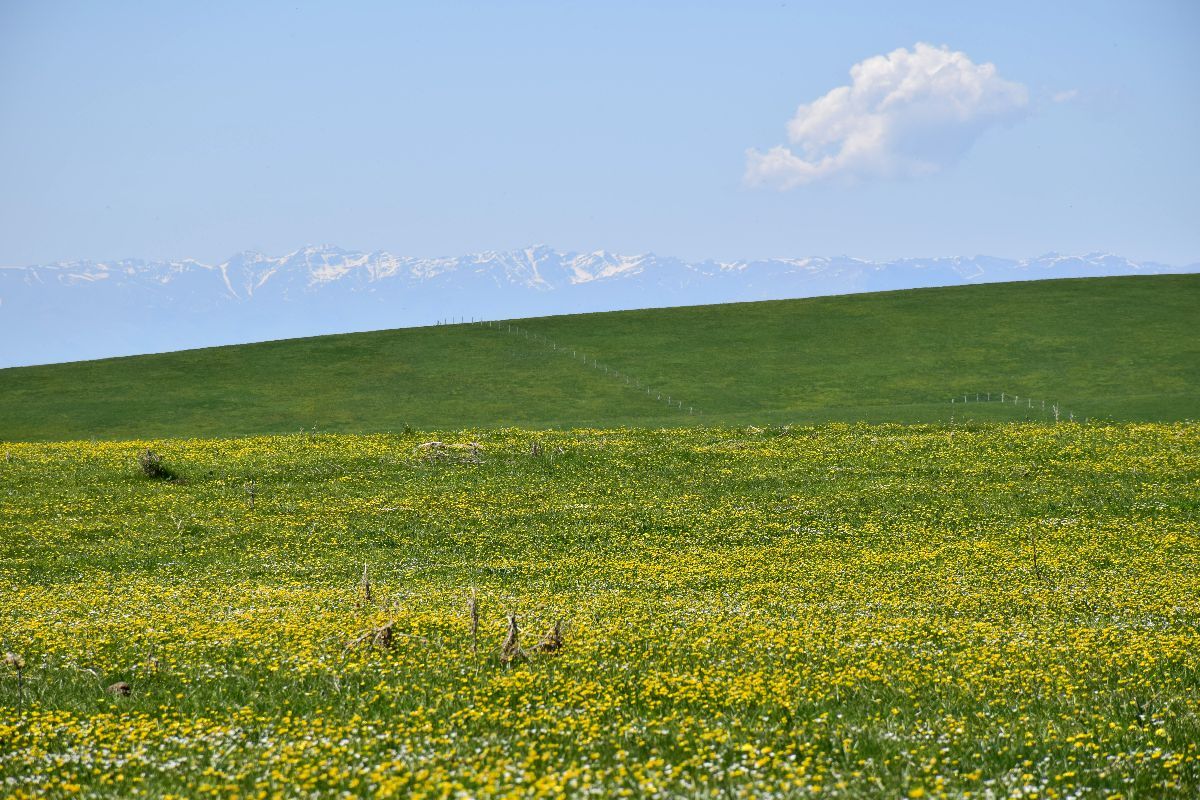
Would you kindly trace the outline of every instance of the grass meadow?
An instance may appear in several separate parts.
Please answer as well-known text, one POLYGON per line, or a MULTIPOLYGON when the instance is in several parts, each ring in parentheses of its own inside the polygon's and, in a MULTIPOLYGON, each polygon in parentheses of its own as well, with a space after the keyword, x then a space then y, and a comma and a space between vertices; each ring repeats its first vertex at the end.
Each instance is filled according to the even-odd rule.
POLYGON ((462 430, 455 432, 3 444, 0 450, 0 794, 12 797, 782 797, 1160 798, 1200 794, 1200 427, 1193 423, 956 424, 462 430), (148 448, 161 458, 161 477, 148 477, 138 463, 148 448))

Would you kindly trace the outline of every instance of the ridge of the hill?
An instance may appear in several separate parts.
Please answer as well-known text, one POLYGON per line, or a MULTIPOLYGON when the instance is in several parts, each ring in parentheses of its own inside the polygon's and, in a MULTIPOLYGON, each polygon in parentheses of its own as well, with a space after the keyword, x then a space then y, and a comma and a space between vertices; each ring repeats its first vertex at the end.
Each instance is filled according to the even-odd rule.
POLYGON ((318 430, 356 432, 427 428, 799 423, 834 421, 1046 420, 1055 404, 1082 419, 1173 420, 1200 418, 1200 339, 1193 330, 1200 305, 1200 274, 1004 283, 806 299, 546 317, 501 324, 460 324, 309 338, 0 371, 0 440, 240 435, 318 430), (1047 409, 992 403, 951 404, 951 397, 1001 392, 1048 402, 1047 409))

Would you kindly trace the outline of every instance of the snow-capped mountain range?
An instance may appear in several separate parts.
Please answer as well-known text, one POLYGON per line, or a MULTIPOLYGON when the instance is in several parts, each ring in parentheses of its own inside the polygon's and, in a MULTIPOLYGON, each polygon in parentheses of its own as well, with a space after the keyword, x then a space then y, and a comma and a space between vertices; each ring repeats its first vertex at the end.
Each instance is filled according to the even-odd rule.
POLYGON ((347 331, 425 325, 445 320, 510 318, 561 313, 801 297, 918 287, 1047 278, 1197 272, 1200 264, 1176 267, 1096 253, 1079 256, 1052 254, 1020 261, 980 256, 899 260, 883 263, 845 257, 818 257, 726 262, 693 262, 650 254, 626 256, 605 252, 563 252, 544 246, 447 258, 419 258, 317 245, 277 257, 247 250, 217 265, 192 261, 77 261, 25 267, 0 267, 0 367, 112 356, 347 331))

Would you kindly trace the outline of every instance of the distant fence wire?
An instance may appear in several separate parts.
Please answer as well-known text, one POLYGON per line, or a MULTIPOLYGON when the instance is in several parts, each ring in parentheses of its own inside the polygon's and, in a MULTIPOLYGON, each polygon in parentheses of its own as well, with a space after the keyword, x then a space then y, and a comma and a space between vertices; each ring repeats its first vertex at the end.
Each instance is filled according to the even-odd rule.
MULTIPOLYGON (((613 368, 593 357, 578 350, 567 347, 545 336, 508 322, 481 320, 465 320, 459 319, 460 323, 481 326, 526 339, 541 345, 550 351, 568 356, 617 381, 622 382, 631 389, 643 392, 655 402, 659 402, 674 410, 688 414, 700 413, 694 406, 675 396, 666 393, 660 389, 652 387, 629 375, 613 368)), ((439 320, 438 324, 454 324, 439 320)))
MULTIPOLYGON (((451 319, 437 321, 436 325, 459 324, 470 324, 488 328, 536 342, 553 352, 566 355, 638 391, 644 391, 646 395, 670 408, 691 414, 698 413, 694 405, 685 405, 683 400, 652 387, 627 374, 615 369, 576 349, 571 349, 543 335, 520 327, 509 322, 460 318, 456 321, 451 319)), ((1007 392, 975 392, 953 396, 949 402, 952 406, 967 405, 974 403, 997 403, 1043 414, 1057 423, 1061 421, 1075 421, 1075 414, 1058 403, 1007 392)))
POLYGON ((975 392, 953 396, 949 401, 952 406, 962 406, 974 403, 997 403, 1028 411, 1034 411, 1047 417, 1052 417, 1056 423, 1063 421, 1075 421, 1074 413, 1064 408, 1058 403, 1030 397, 1008 392, 975 392))

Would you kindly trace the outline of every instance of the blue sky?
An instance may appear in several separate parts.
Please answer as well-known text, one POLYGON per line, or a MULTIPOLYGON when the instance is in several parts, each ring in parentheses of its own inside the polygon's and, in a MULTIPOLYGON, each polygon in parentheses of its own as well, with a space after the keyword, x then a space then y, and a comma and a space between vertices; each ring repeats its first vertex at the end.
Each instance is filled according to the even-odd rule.
POLYGON ((428 256, 547 243, 559 248, 726 258, 845 254, 873 258, 987 253, 1012 257, 1098 250, 1181 265, 1200 260, 1200 3, 767 3, 310 4, 306 3, 2 3, 0 17, 0 265, 78 258, 183 257, 218 260, 244 248, 280 253, 311 242, 428 256), (798 115, 798 108, 854 83, 849 70, 862 62, 920 68, 916 44, 931 44, 934 59, 957 54, 969 79, 993 63, 980 106, 951 119, 961 97, 886 115, 864 89, 861 107, 798 115), (849 153, 867 123, 885 125, 890 144, 849 153), (785 147, 784 162, 752 175, 755 157, 785 147), (901 47, 909 61, 885 60, 901 47))

